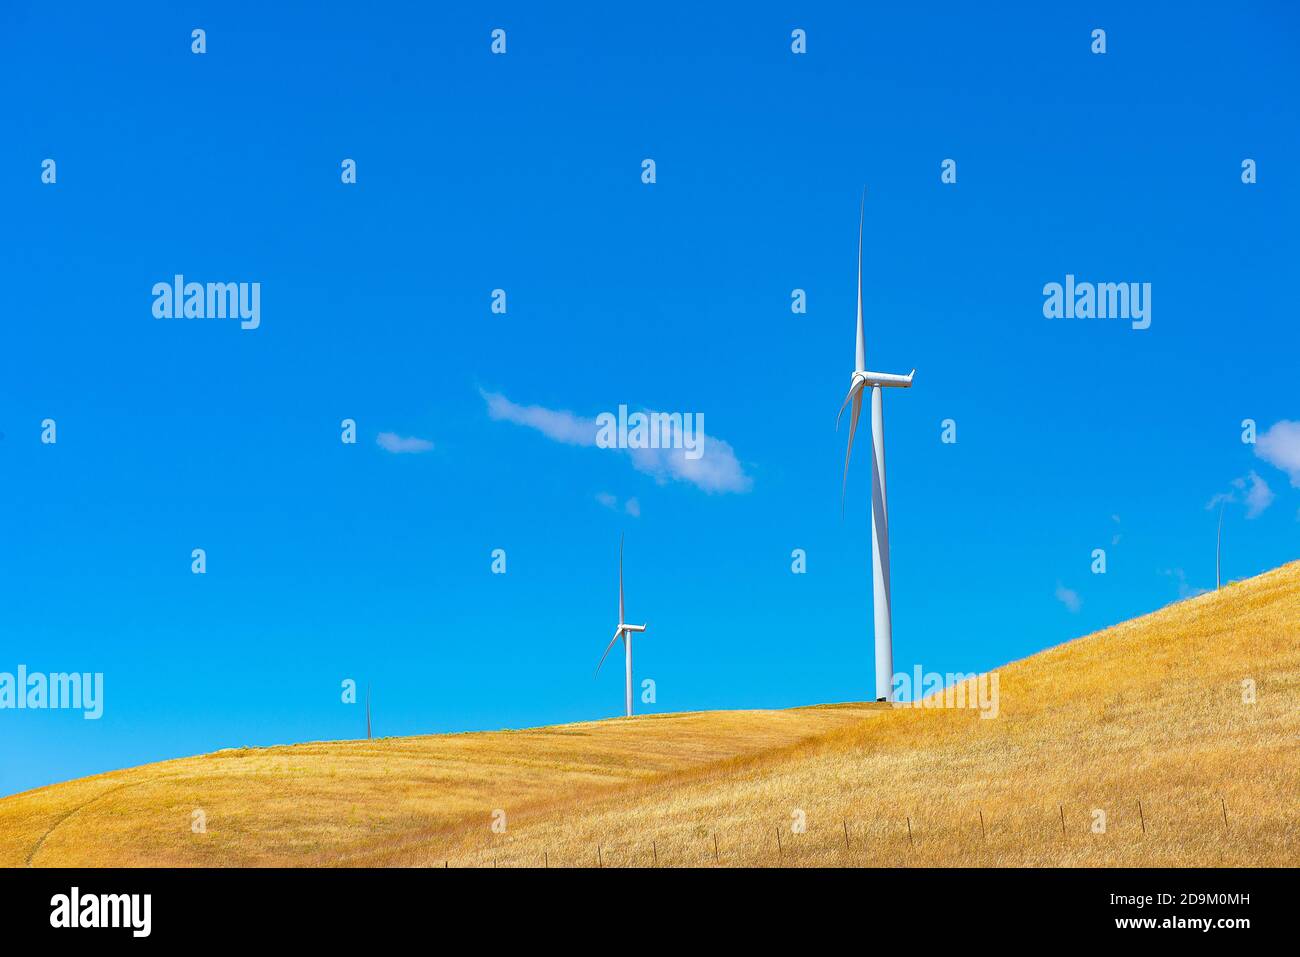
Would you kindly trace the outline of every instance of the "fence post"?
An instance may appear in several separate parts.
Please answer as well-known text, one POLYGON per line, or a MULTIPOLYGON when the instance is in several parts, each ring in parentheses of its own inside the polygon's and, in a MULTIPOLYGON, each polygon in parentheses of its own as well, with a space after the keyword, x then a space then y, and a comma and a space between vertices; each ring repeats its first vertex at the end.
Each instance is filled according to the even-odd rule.
POLYGON ((979 811, 982 837, 985 841, 987 838, 985 824, 981 808, 979 811))
POLYGON ((720 862, 719 861, 718 840, 717 839, 716 832, 713 836, 714 841, 715 857, 715 864, 720 862))
POLYGON ((1228 823, 1226 811, 1226 804, 1221 797, 1221 805, 1223 813, 1223 817, 1225 828, 1225 833, 1228 829, 1228 823))
POLYGON ((1061 826, 1063 838, 1066 836, 1066 830, 1063 812, 1063 806, 1058 803, 1058 809, 1060 813, 1061 826))
POLYGON ((911 828, 910 821, 910 815, 907 819, 907 826, 909 839, 909 843, 914 851, 914 841, 911 828))
POLYGON ((657 846, 656 842, 652 841, 652 851, 654 866, 657 867, 657 846))
POLYGON ((1138 801, 1138 806, 1142 831, 1143 834, 1145 834, 1145 823, 1143 811, 1142 806, 1140 799, 1138 801))

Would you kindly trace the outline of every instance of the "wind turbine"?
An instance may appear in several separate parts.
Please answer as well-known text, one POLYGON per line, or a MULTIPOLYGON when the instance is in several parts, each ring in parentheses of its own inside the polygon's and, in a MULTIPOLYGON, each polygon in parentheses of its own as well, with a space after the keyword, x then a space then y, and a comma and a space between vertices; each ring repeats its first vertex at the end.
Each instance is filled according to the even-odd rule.
POLYGON ((860 212, 858 255, 857 312, 855 363, 849 391, 837 417, 837 426, 845 408, 852 405, 842 490, 842 508, 854 435, 861 409, 863 391, 870 386, 873 454, 872 509, 873 599, 874 616, 876 701, 892 701, 892 623, 890 589, 889 545, 882 398, 882 388, 910 388, 916 369, 905 376, 868 371, 866 367, 862 299, 862 232, 866 191, 864 187, 860 212))
POLYGON ((366 723, 367 739, 371 739, 372 735, 371 716, 371 688, 369 682, 367 686, 366 711, 366 723))
POLYGON ((631 717, 633 713, 633 679, 631 634, 635 632, 646 632, 647 624, 635 625, 625 624, 625 617, 623 575, 623 537, 621 535, 619 557, 619 596, 618 625, 612 639, 601 658, 596 671, 597 676, 605 659, 616 642, 622 637, 625 648, 625 702, 626 716, 631 717))
POLYGON ((1226 503, 1221 502, 1221 506, 1216 537, 1216 591, 1220 589, 1221 585, 1221 577, 1220 573, 1221 563, 1221 538, 1224 506, 1226 503))

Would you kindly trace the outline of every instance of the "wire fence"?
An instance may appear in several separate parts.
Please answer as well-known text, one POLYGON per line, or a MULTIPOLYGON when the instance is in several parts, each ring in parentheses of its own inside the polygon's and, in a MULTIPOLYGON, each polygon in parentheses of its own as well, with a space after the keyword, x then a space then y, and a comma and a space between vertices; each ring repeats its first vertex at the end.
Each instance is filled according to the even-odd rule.
MULTIPOLYGON (((1158 820, 1139 798, 1130 803, 1109 811, 1097 808, 1070 808, 1059 802, 1055 814, 991 816, 978 806, 966 818, 939 820, 905 814, 862 821, 846 818, 798 828, 787 819, 779 824, 712 827, 696 825, 674 832, 663 828, 644 840, 599 842, 575 847, 574 838, 552 828, 544 836, 527 827, 523 839, 502 833, 467 857, 463 851, 441 858, 441 866, 576 867, 645 867, 897 866, 924 865, 926 857, 950 854, 956 839, 990 847, 1059 849, 1110 836, 1148 838, 1152 829, 1177 822, 1158 820)), ((1231 834, 1229 809, 1221 796, 1205 818, 1190 820, 1183 814, 1181 824, 1203 835, 1209 828, 1221 837, 1231 834)))

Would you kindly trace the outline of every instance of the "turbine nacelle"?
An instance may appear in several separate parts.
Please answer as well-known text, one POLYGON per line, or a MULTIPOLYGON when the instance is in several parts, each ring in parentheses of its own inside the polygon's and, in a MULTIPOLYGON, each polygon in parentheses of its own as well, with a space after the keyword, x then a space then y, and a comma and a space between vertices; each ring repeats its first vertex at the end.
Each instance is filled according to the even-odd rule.
POLYGON ((851 379, 851 389, 861 381, 864 387, 875 387, 873 386, 907 388, 911 387, 915 373, 914 369, 906 375, 872 372, 873 371, 854 372, 851 379))
POLYGON ((644 632, 647 628, 647 624, 638 625, 620 624, 617 629, 621 632, 644 632))

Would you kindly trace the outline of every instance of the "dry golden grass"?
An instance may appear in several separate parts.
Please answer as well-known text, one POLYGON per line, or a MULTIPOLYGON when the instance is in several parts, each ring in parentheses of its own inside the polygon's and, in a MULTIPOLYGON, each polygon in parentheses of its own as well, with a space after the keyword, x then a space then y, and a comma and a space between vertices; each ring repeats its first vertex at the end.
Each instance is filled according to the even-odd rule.
POLYGON ((526 866, 901 865, 1296 865, 1300 859, 1300 562, 1052 649, 1000 669, 1000 716, 983 721, 976 711, 893 709, 851 704, 773 711, 647 716, 524 731, 327 743, 221 752, 86 778, 0 800, 0 865, 376 865, 526 866), (498 807, 508 814, 505 834, 491 831, 491 815, 498 807), (191 812, 206 812, 207 834, 191 833, 191 812), (1092 832, 1094 808, 1107 815, 1106 833, 1092 832), (1255 681, 1257 702, 1243 703, 1244 679, 1255 681), (805 833, 790 828, 795 810, 807 818, 805 833))

